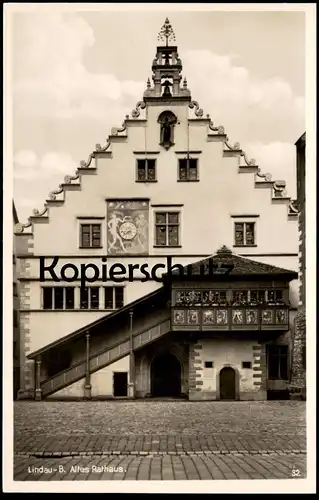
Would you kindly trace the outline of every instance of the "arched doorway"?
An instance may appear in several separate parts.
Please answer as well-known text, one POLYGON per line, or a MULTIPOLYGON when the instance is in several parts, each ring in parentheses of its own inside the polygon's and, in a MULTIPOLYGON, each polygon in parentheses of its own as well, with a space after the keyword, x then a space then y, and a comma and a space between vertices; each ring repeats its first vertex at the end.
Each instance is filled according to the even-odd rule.
POLYGON ((224 367, 220 372, 220 377, 219 381, 220 385, 220 400, 236 400, 236 374, 235 370, 231 367, 224 367))
POLYGON ((154 358, 151 364, 151 392, 153 397, 177 397, 181 395, 181 368, 180 363, 174 355, 168 352, 158 355, 154 358))

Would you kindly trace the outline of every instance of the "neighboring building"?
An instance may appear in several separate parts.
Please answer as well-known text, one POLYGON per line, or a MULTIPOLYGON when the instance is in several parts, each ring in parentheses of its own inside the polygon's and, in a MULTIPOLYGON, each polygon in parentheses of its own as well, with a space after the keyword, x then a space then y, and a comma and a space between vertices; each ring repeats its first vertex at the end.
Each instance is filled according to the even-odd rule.
POLYGON ((122 127, 113 129, 105 146, 97 145, 87 162, 82 162, 74 176, 67 176, 58 190, 51 193, 42 212, 35 211, 27 224, 17 224, 16 233, 20 239, 21 299, 21 342, 24 347, 21 357, 21 398, 107 398, 114 397, 183 396, 193 400, 235 399, 260 400, 272 397, 287 397, 294 320, 298 303, 298 212, 292 200, 285 195, 285 181, 271 180, 271 175, 261 173, 254 160, 249 160, 238 144, 231 146, 223 128, 215 125, 192 98, 185 77, 182 83, 182 63, 175 45, 169 45, 173 30, 166 20, 160 36, 166 44, 158 46, 152 66, 152 83, 148 79, 143 98, 125 119, 122 127), (154 279, 140 281, 155 265, 166 266, 167 256, 172 256, 172 264, 192 265, 192 274, 180 279, 177 275, 157 266, 157 274, 166 273, 164 286, 154 279), (66 282, 65 277, 73 277, 82 264, 95 264, 100 271, 99 280, 80 288, 80 280, 66 282), (52 264, 54 255, 60 257, 53 270, 64 279, 57 283, 48 271, 45 282, 40 281, 39 258, 44 256, 46 265, 52 264), (112 264, 118 264, 112 279, 103 282, 103 272, 109 279, 112 264), (127 271, 124 283, 117 279, 127 271), (207 260, 213 254, 213 266, 207 260))
POLYGON ((295 323, 295 331, 293 341, 293 348, 291 378, 291 388, 290 386, 291 397, 297 399, 306 399, 306 240, 306 234, 305 230, 306 220, 306 207, 305 209, 306 197, 305 181, 306 175, 306 132, 296 141, 297 179, 297 201, 299 212, 298 224, 299 228, 299 278, 300 282, 299 293, 299 305, 295 323))
POLYGON ((297 171, 297 200, 299 211, 299 217, 298 221, 299 227, 299 266, 300 288, 300 305, 306 306, 306 263, 305 233, 306 217, 306 210, 305 206, 306 200, 306 190, 305 186, 306 172, 306 132, 298 140, 295 145, 296 145, 297 171))
MULTIPOLYGON (((16 243, 17 237, 13 234, 13 386, 14 398, 17 397, 20 386, 20 377, 19 354, 19 343, 20 339, 19 334, 19 289, 17 267, 17 261, 16 256, 17 252, 16 243)), ((19 222, 14 202, 13 200, 13 228, 19 222)))

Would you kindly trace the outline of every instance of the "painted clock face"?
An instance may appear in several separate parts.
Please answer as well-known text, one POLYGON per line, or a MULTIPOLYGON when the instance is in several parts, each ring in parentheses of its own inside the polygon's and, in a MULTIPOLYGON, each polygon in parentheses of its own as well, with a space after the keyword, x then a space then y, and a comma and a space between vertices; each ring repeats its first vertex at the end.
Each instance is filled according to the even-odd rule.
POLYGON ((122 224, 119 229, 119 233, 122 239, 127 240, 133 240, 137 233, 137 229, 135 225, 131 222, 129 222, 127 221, 122 224))

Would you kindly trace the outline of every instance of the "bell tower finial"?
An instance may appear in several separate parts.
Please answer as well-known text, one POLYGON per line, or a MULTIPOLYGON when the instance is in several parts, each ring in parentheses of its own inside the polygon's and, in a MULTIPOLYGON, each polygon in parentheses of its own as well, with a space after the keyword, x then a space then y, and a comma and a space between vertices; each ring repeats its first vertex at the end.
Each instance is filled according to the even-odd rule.
POLYGON ((157 37, 159 42, 163 42, 166 41, 166 46, 168 46, 168 41, 174 42, 176 41, 175 34, 171 25, 168 18, 166 18, 165 22, 162 27, 157 37))
POLYGON ((155 58, 152 63, 152 77, 153 85, 148 81, 143 96, 144 101, 153 102, 160 100, 167 103, 173 101, 178 102, 187 101, 191 102, 191 95, 187 86, 187 82, 181 83, 182 77, 182 62, 178 53, 178 48, 174 43, 176 39, 175 34, 167 17, 157 37, 158 41, 163 43, 157 46, 155 58))

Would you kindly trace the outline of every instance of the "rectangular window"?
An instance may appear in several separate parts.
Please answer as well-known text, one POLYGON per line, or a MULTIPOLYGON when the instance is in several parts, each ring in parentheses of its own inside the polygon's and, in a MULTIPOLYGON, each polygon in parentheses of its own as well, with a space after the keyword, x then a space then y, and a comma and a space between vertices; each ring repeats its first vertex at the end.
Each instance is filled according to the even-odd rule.
POLYGON ((251 369, 252 364, 251 363, 250 361, 243 361, 242 364, 242 368, 245 369, 251 369))
POLYGON ((226 305, 227 303, 226 291, 211 291, 207 292, 203 292, 203 301, 204 305, 226 305))
POLYGON ((123 307, 124 303, 124 299, 123 288, 121 287, 115 287, 115 309, 119 309, 119 308, 123 307))
POLYGON ((43 309, 52 309, 57 310, 70 309, 74 309, 74 287, 45 287, 41 290, 43 290, 43 309))
POLYGON ((250 293, 249 305, 256 305, 265 303, 266 299, 266 291, 264 290, 258 290, 260 291, 255 290, 251 290, 250 293))
POLYGON ((46 287, 42 289, 43 291, 43 309, 53 309, 53 288, 51 287, 46 287))
POLYGON ((15 282, 13 282, 13 295, 17 297, 18 295, 18 290, 17 283, 15 282))
POLYGON ((80 308, 83 309, 88 309, 89 303, 89 297, 88 287, 81 287, 80 290, 80 308))
POLYGON ((99 309, 99 287, 81 287, 80 290, 80 308, 83 309, 99 309))
POLYGON ((180 216, 179 212, 155 212, 155 242, 156 246, 166 246, 170 247, 179 246, 179 238, 180 216))
POLYGON ((74 288, 72 287, 65 287, 65 308, 68 309, 74 309, 74 288))
POLYGON ((152 182, 156 181, 156 160, 154 159, 141 159, 137 160, 137 181, 140 182, 152 182))
POLYGON ((101 224, 80 224, 80 248, 97 248, 101 247, 101 224))
POLYGON ((283 302, 283 294, 282 290, 268 290, 267 295, 268 295, 267 300, 268 303, 273 304, 282 304, 283 302))
POLYGON ((55 288, 54 289, 54 309, 63 309, 64 295, 64 289, 61 287, 57 287, 55 288))
POLYGON ((197 164, 199 160, 190 158, 188 159, 179 159, 179 181, 194 181, 198 180, 198 168, 197 164))
POLYGON ((89 288, 90 292, 90 305, 91 309, 99 309, 99 288, 97 287, 91 287, 89 288))
POLYGON ((233 304, 231 305, 235 306, 246 305, 248 296, 247 291, 235 291, 237 292, 233 292, 233 304))
POLYGON ((269 379, 286 380, 288 380, 288 346, 276 345, 268 345, 267 348, 268 375, 269 379))
POLYGON ((205 368, 213 368, 213 362, 211 361, 205 361, 205 368))
POLYGON ((113 287, 106 287, 104 288, 105 298, 105 309, 113 309, 113 287))
POLYGON ((237 223, 236 221, 235 226, 235 245, 238 246, 250 246, 255 245, 255 223, 253 222, 247 223, 249 222, 237 223))
POLYGON ((105 287, 104 289, 105 305, 105 309, 118 309, 124 306, 124 288, 122 287, 105 287))

